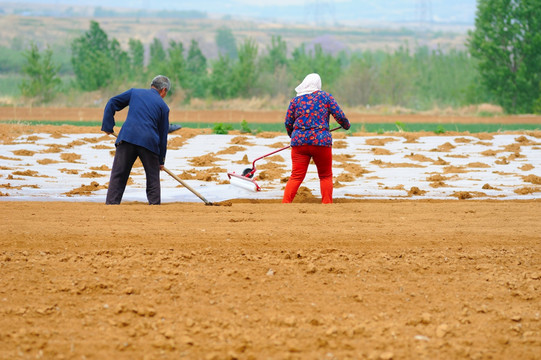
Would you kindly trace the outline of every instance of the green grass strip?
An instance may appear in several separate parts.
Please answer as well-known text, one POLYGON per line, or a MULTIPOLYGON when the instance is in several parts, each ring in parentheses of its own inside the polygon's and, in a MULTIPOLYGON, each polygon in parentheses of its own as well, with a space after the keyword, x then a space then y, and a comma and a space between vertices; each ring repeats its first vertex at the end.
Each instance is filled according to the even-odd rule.
POLYGON ((371 133, 381 133, 394 131, 417 132, 425 131, 428 132, 433 132, 437 134, 443 134, 447 132, 464 132, 475 133, 492 132, 515 131, 524 131, 541 130, 541 124, 498 124, 472 123, 468 124, 454 123, 403 123, 399 124, 389 123, 368 123, 366 124, 353 124, 354 132, 359 131, 365 131, 371 133))
MULTIPOLYGON (((370 133, 377 133, 382 134, 388 132, 396 132, 400 131, 411 132, 433 132, 437 134, 444 134, 447 132, 466 132, 473 133, 492 132, 515 131, 524 131, 541 130, 541 124, 497 124, 473 123, 469 124, 453 123, 371 123, 357 124, 353 124, 349 132, 358 132, 362 131, 370 133)), ((284 125, 280 123, 225 123, 179 122, 183 127, 197 129, 210 129, 217 133, 225 133, 229 130, 240 130, 246 132, 254 132, 269 131, 285 133, 284 125)), ((50 125, 59 126, 63 125, 86 126, 101 128, 101 121, 51 121, 29 120, 27 121, 2 121, 1 123, 33 125, 50 125)), ((124 122, 117 122, 116 127, 117 129, 121 127, 124 122)), ((337 126, 335 124, 330 127, 337 126)))

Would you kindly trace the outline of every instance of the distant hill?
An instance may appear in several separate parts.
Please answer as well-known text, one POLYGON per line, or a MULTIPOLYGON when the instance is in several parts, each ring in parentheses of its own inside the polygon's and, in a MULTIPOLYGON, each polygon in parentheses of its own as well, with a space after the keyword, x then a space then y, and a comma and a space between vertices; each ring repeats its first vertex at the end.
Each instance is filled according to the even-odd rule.
POLYGON ((71 41, 89 29, 90 20, 96 20, 111 38, 116 38, 126 50, 130 38, 141 40, 147 49, 154 38, 159 38, 165 46, 172 40, 188 45, 192 39, 198 42, 203 53, 209 59, 217 59, 218 53, 215 38, 218 29, 225 26, 231 29, 239 45, 246 38, 254 39, 263 53, 270 44, 272 36, 280 36, 286 43, 289 52, 304 43, 308 51, 317 44, 321 45, 324 51, 335 54, 339 51, 353 52, 371 50, 392 51, 402 46, 414 48, 420 45, 435 49, 464 49, 468 29, 473 27, 467 23, 453 23, 451 19, 465 19, 469 16, 472 0, 457 0, 452 3, 435 2, 429 10, 426 5, 430 1, 400 1, 396 0, 370 1, 318 1, 288 0, 292 5, 284 6, 285 0, 274 0, 275 6, 265 5, 270 0, 258 0, 263 6, 242 4, 242 2, 257 3, 247 0, 226 2, 213 0, 200 1, 201 6, 180 6, 187 1, 163 0, 159 2, 146 0, 78 0, 76 5, 67 0, 26 0, 26 2, 0 2, 0 47, 22 52, 32 41, 41 46, 51 46, 60 58, 59 62, 69 65, 69 49, 71 41), (446 8, 452 15, 444 21, 420 22, 423 9, 425 19, 435 17, 446 8), (294 15, 304 20, 293 21, 294 15), (425 3, 425 8, 421 9, 419 3, 425 3), (336 21, 328 21, 333 15, 336 21), (459 7, 459 11, 450 11, 459 7), (321 12, 330 9, 334 11, 321 12))
POLYGON ((0 22, 0 47, 22 50, 28 47, 31 41, 41 46, 51 46, 61 53, 67 53, 72 40, 89 30, 91 20, 97 21, 110 38, 116 38, 125 49, 130 38, 141 40, 147 49, 154 38, 160 39, 165 46, 172 40, 183 43, 187 48, 192 39, 198 42, 203 53, 209 59, 218 58, 218 50, 215 40, 218 29, 224 26, 230 28, 238 44, 249 38, 255 40, 261 52, 265 52, 273 36, 279 36, 285 41, 290 52, 302 44, 309 50, 317 44, 321 45, 324 51, 335 54, 339 51, 353 52, 371 50, 392 51, 402 46, 413 48, 422 45, 430 48, 453 49, 464 49, 467 34, 458 27, 451 27, 446 31, 426 29, 422 30, 410 30, 406 28, 374 28, 335 26, 314 26, 298 24, 281 24, 265 22, 202 18, 181 20, 172 18, 167 19, 123 17, 112 18, 108 17, 98 18, 92 16, 84 17, 66 17, 10 15, 4 16, 0 22))
MULTIPOLYGON (((208 0, 196 2, 171 0, 152 1, 148 0, 78 0, 75 6, 73 1, 65 0, 26 0, 16 4, 22 9, 28 4, 54 5, 58 10, 58 6, 67 5, 72 7, 81 6, 110 8, 152 11, 166 10, 170 11, 191 12, 196 16, 207 16, 211 18, 222 17, 241 19, 254 19, 270 21, 333 25, 340 24, 354 25, 386 26, 390 23, 397 23, 414 25, 420 23, 473 25, 475 16, 476 0, 432 1, 377 0, 379 1, 363 0, 319 1, 313 0, 261 0, 257 1, 241 0, 232 1, 214 0, 208 0)), ((31 6, 25 11, 32 12, 31 6)))

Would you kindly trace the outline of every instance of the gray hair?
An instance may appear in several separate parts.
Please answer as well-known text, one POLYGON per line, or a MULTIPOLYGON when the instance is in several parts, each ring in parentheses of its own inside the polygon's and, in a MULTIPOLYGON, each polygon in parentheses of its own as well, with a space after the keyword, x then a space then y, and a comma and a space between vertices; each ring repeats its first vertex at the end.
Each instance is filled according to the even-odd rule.
POLYGON ((155 88, 159 91, 165 88, 169 93, 169 91, 171 87, 171 83, 169 79, 169 78, 163 75, 158 75, 153 79, 150 86, 155 88))

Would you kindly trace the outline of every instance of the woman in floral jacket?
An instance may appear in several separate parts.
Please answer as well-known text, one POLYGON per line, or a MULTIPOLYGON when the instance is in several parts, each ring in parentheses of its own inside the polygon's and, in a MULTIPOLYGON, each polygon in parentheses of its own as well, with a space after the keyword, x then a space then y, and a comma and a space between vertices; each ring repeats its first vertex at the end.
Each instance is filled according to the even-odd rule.
POLYGON ((291 141, 292 172, 284 191, 282 203, 291 203, 304 179, 312 157, 317 168, 322 198, 322 203, 332 203, 333 182, 332 177, 332 138, 329 128, 329 115, 332 114, 335 120, 346 130, 350 128, 350 123, 331 94, 321 90, 321 79, 318 74, 314 73, 306 76, 302 83, 294 89, 298 95, 290 101, 285 121, 285 126, 291 141))

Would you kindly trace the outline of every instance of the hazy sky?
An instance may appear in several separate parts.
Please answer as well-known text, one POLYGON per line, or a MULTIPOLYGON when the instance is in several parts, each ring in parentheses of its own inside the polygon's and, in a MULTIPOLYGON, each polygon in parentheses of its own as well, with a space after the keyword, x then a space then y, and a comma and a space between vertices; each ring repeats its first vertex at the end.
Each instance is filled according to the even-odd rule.
POLYGON ((104 7, 121 7, 135 9, 166 10, 196 10, 205 12, 210 16, 221 16, 228 15, 263 19, 318 23, 316 22, 329 23, 352 22, 359 20, 376 22, 419 22, 423 20, 431 20, 438 23, 452 23, 473 24, 476 7, 476 0, 371 0, 342 0, 326 1, 320 0, 203 0, 197 1, 175 0, 23 0, 24 3, 38 3, 99 6, 104 7))

